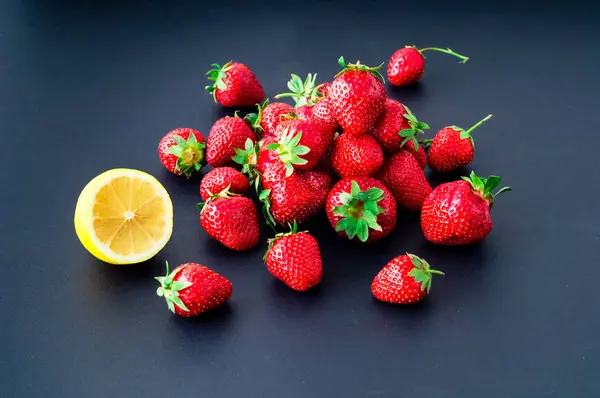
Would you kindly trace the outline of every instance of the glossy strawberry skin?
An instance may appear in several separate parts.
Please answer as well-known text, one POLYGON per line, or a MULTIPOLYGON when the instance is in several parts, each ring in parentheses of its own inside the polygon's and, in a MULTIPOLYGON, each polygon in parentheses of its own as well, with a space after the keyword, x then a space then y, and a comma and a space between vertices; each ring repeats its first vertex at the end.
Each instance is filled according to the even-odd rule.
POLYGON ((440 185, 427 197, 423 204, 421 215, 421 227, 426 239, 433 243, 445 245, 457 245, 475 243, 484 239, 492 229, 492 224, 489 201, 474 192, 470 184, 466 181, 461 180, 440 185))
POLYGON ((371 290, 374 297, 381 301, 396 304, 412 304, 423 300, 427 294, 409 273, 415 268, 409 255, 401 255, 390 261, 378 274, 374 279, 371 286, 371 290))
POLYGON ((294 134, 303 133, 298 145, 306 146, 311 150, 307 154, 300 156, 308 162, 302 165, 294 165, 294 168, 300 170, 308 170, 314 168, 322 159, 330 146, 333 139, 333 135, 330 131, 326 131, 321 125, 310 120, 300 119, 293 119, 281 122, 276 130, 276 138, 280 139, 282 135, 288 130, 294 134))
POLYGON ((268 250, 266 257, 266 265, 270 273, 277 278, 293 289, 299 291, 304 291, 308 290, 321 282, 322 276, 322 261, 318 244, 314 237, 305 232, 299 232, 276 239, 272 245, 268 250))
POLYGON ((251 199, 241 196, 232 196, 234 197, 220 198, 209 201, 201 212, 200 219, 201 225, 208 235, 215 239, 225 246, 233 250, 242 251, 251 249, 259 242, 260 234, 258 216, 254 203, 251 199))
POLYGON ((383 152, 377 142, 372 136, 367 134, 359 136, 350 135, 343 133, 334 140, 332 148, 332 165, 337 174, 343 178, 355 176, 369 176, 373 175, 380 169, 383 164, 384 160, 383 152))
MULTIPOLYGON (((326 204, 326 208, 327 216, 332 227, 335 229, 337 224, 343 217, 333 213, 333 208, 343 205, 339 195, 344 192, 349 193, 351 192, 352 181, 356 181, 361 190, 365 191, 371 188, 378 188, 384 191, 384 198, 377 204, 385 211, 377 216, 377 221, 382 231, 370 230, 367 243, 372 243, 377 242, 389 235, 393 230, 396 224, 397 211, 396 206, 396 202, 391 192, 382 183, 371 177, 351 177, 342 179, 335 184, 329 193, 326 204)), ((339 231, 338 235, 347 238, 345 231, 339 231)), ((359 241, 355 237, 354 241, 359 241)))
POLYGON ((416 82, 423 76, 425 63, 424 58, 418 50, 412 47, 406 47, 398 50, 392 55, 388 63, 388 79, 390 83, 396 86, 405 86, 416 82))
POLYGON ((413 155, 403 150, 392 155, 384 164, 383 168, 377 177, 392 193, 400 205, 409 210, 416 211, 421 210, 424 201, 433 190, 426 179, 423 171, 420 167, 413 155))
POLYGON ((335 116, 332 99, 328 96, 327 96, 317 102, 312 108, 312 120, 316 121, 322 125, 331 132, 334 133, 339 129, 339 124, 335 116))
POLYGON ((207 201, 211 196, 217 194, 225 189, 229 187, 229 192, 236 194, 245 194, 249 188, 249 182, 246 176, 237 170, 231 167, 220 167, 212 170, 204 176, 200 184, 200 194, 203 201, 207 201))
POLYGON ((431 169, 440 172, 449 172, 458 169, 467 165, 473 160, 474 154, 473 146, 469 138, 461 139, 460 132, 451 127, 445 127, 438 132, 433 139, 429 151, 428 164, 431 169))
POLYGON ((253 106, 264 100, 264 90, 260 83, 250 68, 243 64, 233 62, 226 71, 224 81, 226 88, 222 89, 217 88, 215 92, 215 97, 218 103, 226 107, 236 107, 253 106))
POLYGON ((288 115, 296 110, 290 105, 285 103, 279 102, 275 102, 267 105, 262 112, 260 125, 263 131, 263 136, 274 136, 277 127, 284 119, 288 115))
POLYGON ((172 281, 186 282, 190 282, 192 285, 178 292, 180 298, 189 311, 184 310, 175 305, 175 313, 181 316, 188 317, 195 316, 219 307, 229 300, 232 294, 232 286, 231 282, 221 275, 202 265, 194 263, 186 263, 175 268, 176 273, 172 281))
POLYGON ((236 155, 235 148, 244 148, 246 140, 249 138, 253 141, 257 140, 254 132, 242 118, 229 116, 217 120, 209 132, 206 155, 208 164, 214 167, 232 166, 236 164, 231 158, 236 155))
POLYGON ((187 141, 190 134, 194 134, 197 142, 205 142, 203 135, 197 130, 190 128, 178 128, 171 131, 164 136, 159 143, 158 150, 160 160, 164 167, 172 173, 176 175, 181 175, 181 173, 177 168, 178 157, 168 152, 170 147, 177 145, 173 138, 173 135, 178 135, 187 141))
POLYGON ((347 70, 335 78, 330 89, 329 97, 331 98, 335 117, 345 133, 356 135, 361 135, 366 133, 372 128, 376 121, 383 111, 386 98, 386 94, 384 86, 377 78, 367 71, 357 70, 347 70))
POLYGON ((294 109, 294 113, 296 114, 299 119, 307 120, 311 120, 313 116, 313 105, 303 105, 299 107, 294 109))

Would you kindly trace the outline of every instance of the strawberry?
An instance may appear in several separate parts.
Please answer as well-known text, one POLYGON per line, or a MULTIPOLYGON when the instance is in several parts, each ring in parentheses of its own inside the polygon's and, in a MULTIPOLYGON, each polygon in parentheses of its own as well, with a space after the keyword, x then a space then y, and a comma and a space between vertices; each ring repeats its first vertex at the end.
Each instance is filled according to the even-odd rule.
POLYGON ((245 118, 254 130, 261 133, 265 136, 274 136, 277 126, 284 120, 286 116, 294 112, 294 108, 289 104, 278 102, 269 103, 269 99, 266 99, 263 104, 258 104, 258 113, 250 113, 245 118))
POLYGON ((432 140, 425 141, 430 143, 428 164, 431 169, 440 172, 449 172, 458 169, 467 165, 473 160, 474 154, 474 143, 471 132, 493 116, 491 114, 486 117, 467 130, 454 126, 445 127, 438 132, 432 140))
POLYGON ((377 142, 372 136, 368 134, 357 136, 343 133, 334 140, 332 148, 332 165, 337 174, 343 178, 355 176, 370 176, 376 173, 381 167, 384 161, 383 151, 377 142))
POLYGON ((407 46, 398 50, 392 55, 388 64, 388 68, 387 72, 390 83, 396 86, 405 86, 417 82, 423 75, 425 63, 422 52, 427 51, 437 51, 452 55, 461 59, 461 63, 465 63, 469 58, 465 56, 456 53, 450 49, 432 48, 424 48, 419 50, 414 46, 407 46))
POLYGON ((203 201, 207 201, 213 195, 227 189, 232 193, 239 194, 243 194, 247 192, 249 188, 249 180, 241 172, 231 167, 220 167, 212 170, 204 176, 200 184, 200 194, 203 201))
POLYGON ((206 74, 209 80, 214 81, 213 85, 205 87, 206 91, 213 95, 215 101, 226 107, 236 107, 253 106, 264 100, 264 90, 260 83, 254 74, 246 65, 229 61, 222 67, 218 64, 212 64, 213 69, 209 70, 206 74))
POLYGON ((386 94, 382 81, 384 80, 379 72, 380 66, 372 68, 359 63, 353 64, 346 64, 341 56, 338 62, 343 70, 337 74, 330 89, 329 97, 331 98, 334 115, 345 133, 356 135, 363 135, 371 129, 384 109, 386 94))
POLYGON ((429 129, 429 124, 418 121, 416 117, 409 108, 394 100, 388 99, 385 104, 385 110, 370 133, 377 139, 383 150, 394 153, 404 149, 414 154, 423 169, 426 164, 426 156, 424 150, 419 144, 416 135, 423 134, 425 129, 429 129))
POLYGON ((436 187, 423 204, 421 215, 421 227, 427 240, 434 243, 446 245, 454 245, 469 244, 481 241, 487 236, 492 229, 492 222, 490 214, 490 210, 497 195, 511 189, 507 187, 503 187, 495 193, 492 192, 500 185, 501 177, 491 176, 487 178, 480 178, 472 171, 469 177, 465 177, 461 180, 443 184, 436 187))
POLYGON ((413 304, 423 300, 430 290, 432 278, 433 274, 444 275, 443 272, 431 269, 428 263, 424 260, 412 254, 407 253, 406 255, 397 256, 388 263, 377 275, 374 279, 371 286, 371 290, 374 297, 381 301, 396 304, 413 304))
POLYGON ((194 129, 188 128, 178 128, 167 133, 160 141, 158 147, 159 158, 162 164, 171 172, 176 175, 184 175, 188 178, 199 172, 205 164, 205 142, 204 138, 200 132, 194 129))
POLYGON ((165 298, 169 309, 174 313, 185 317, 189 317, 198 315, 216 308, 222 305, 230 299, 232 292, 232 286, 231 282, 221 275, 202 265, 195 263, 186 263, 178 266, 170 273, 168 261, 166 267, 166 275, 154 278, 161 284, 157 291, 157 296, 165 298))
POLYGON ((235 148, 244 148, 246 140, 249 139, 256 142, 256 135, 252 129, 248 126, 244 120, 236 115, 233 117, 224 117, 216 121, 209 133, 207 143, 207 163, 214 167, 229 166, 236 164, 232 159, 236 154, 235 148))
POLYGON ((339 235, 347 238, 370 243, 378 241, 390 234, 396 225, 396 202, 388 189, 380 182, 370 177, 353 177, 343 179, 336 183, 330 192, 327 199, 326 210, 329 221, 339 235))
POLYGON ((322 276, 322 261, 318 244, 315 238, 307 232, 297 232, 297 225, 295 222, 291 227, 291 231, 287 233, 280 233, 268 241, 269 246, 264 258, 269 272, 275 277, 283 282, 291 288, 298 291, 306 291, 320 283, 322 276))
POLYGON ((303 105, 296 108, 295 107, 294 113, 298 119, 307 120, 311 120, 313 117, 313 106, 311 105, 303 105))
POLYGON ((205 202, 198 204, 200 212, 200 221, 201 225, 208 235, 215 239, 225 246, 233 250, 242 251, 251 249, 258 243, 260 235, 258 218, 255 206, 252 200, 246 197, 231 194, 227 189, 212 196, 205 202))
POLYGON ((421 209, 424 201, 433 190, 426 179, 423 171, 418 164, 414 156, 403 150, 392 155, 385 163, 381 171, 377 177, 392 193, 401 206, 407 209, 416 211, 421 209))

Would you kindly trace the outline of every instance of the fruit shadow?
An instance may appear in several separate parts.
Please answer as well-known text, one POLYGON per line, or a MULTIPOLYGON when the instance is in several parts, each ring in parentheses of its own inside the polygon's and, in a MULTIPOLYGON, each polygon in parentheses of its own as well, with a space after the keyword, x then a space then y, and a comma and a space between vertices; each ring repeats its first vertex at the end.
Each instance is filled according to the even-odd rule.
POLYGON ((107 291, 112 291, 117 292, 131 288, 134 285, 145 285, 152 282, 154 277, 159 275, 163 275, 165 271, 165 260, 158 255, 151 259, 138 264, 126 265, 114 265, 106 263, 93 257, 89 259, 89 264, 83 265, 89 269, 89 277, 95 287, 107 291))
POLYGON ((463 176, 468 176, 471 170, 465 167, 463 167, 448 173, 442 173, 431 170, 429 170, 426 174, 427 179, 433 188, 434 188, 444 183, 446 183, 460 180, 463 176))
POLYGON ((399 102, 404 103, 404 101, 415 101, 423 99, 426 95, 426 88, 424 84, 420 82, 419 82, 406 86, 399 87, 389 84, 387 85, 389 97, 399 101, 399 102))
POLYGON ((213 120, 217 121, 215 120, 225 117, 230 116, 234 116, 236 111, 240 117, 243 117, 249 113, 254 113, 258 110, 256 106, 246 107, 241 107, 229 108, 218 105, 220 104, 216 104, 213 108, 212 115, 213 120))

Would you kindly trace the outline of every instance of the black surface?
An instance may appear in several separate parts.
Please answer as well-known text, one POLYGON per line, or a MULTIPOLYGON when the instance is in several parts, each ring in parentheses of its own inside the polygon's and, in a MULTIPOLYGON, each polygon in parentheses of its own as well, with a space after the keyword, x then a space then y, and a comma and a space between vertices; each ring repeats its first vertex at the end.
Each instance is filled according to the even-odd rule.
POLYGON ((600 397, 600 313, 597 290, 600 267, 597 156, 600 119, 597 98, 600 65, 598 11, 590 6, 506 3, 434 4, 335 3, 216 3, 152 1, 131 3, 79 1, 4 1, 0 7, 1 248, 0 396, 7 397, 479 397, 600 397), (465 66, 444 55, 430 54, 424 81, 414 88, 387 91, 435 129, 451 123, 467 127, 490 112, 496 116, 475 133, 478 151, 473 166, 481 174, 498 174, 515 190, 499 198, 493 211, 494 231, 483 244, 465 248, 438 248, 424 241, 415 215, 403 215, 393 236, 375 247, 362 247, 337 238, 323 218, 310 225, 322 248, 325 275, 321 287, 308 294, 295 294, 270 277, 260 259, 265 246, 237 255, 212 242, 198 225, 198 180, 178 179, 164 171, 156 156, 156 145, 163 133, 178 126, 196 127, 206 135, 221 111, 203 90, 208 64, 233 59, 247 63, 256 73, 270 96, 284 90, 289 73, 317 72, 324 79, 336 74, 338 56, 374 65, 387 60, 393 51, 406 44, 447 46, 472 57, 465 66), (71 222, 78 193, 89 180, 101 172, 114 167, 134 167, 155 175, 171 193, 176 217, 173 238, 158 257, 140 266, 120 268, 97 262, 79 245, 71 222), (231 279, 235 290, 228 307, 194 320, 177 319, 155 295, 154 275, 161 274, 165 258, 172 263, 199 261, 231 279), (408 308, 383 305, 372 300, 369 289, 372 278, 389 259, 405 251, 415 252, 448 274, 434 280, 432 293, 423 304, 408 308))

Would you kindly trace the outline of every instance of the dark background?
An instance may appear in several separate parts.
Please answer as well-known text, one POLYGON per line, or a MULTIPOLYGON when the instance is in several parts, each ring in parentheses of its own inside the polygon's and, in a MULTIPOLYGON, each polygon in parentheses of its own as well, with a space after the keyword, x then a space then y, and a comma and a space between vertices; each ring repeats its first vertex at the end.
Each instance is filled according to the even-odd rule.
POLYGON ((1 264, 0 396, 5 397, 478 397, 600 397, 600 314, 597 291, 600 266, 597 162, 600 118, 598 98, 600 61, 598 7, 572 3, 524 2, 366 2, 201 2, 3 1, 0 6, 0 158, 1 264), (394 50, 408 44, 449 47, 472 58, 463 66, 451 57, 430 52, 423 83, 409 89, 387 89, 390 96, 405 103, 435 131, 448 124, 468 127, 490 112, 496 116, 476 132, 477 154, 473 166, 481 175, 499 174, 515 191, 501 196, 493 210, 494 230, 481 245, 449 249, 428 244, 421 234, 417 215, 401 214, 397 230, 383 243, 365 248, 337 238, 323 216, 309 226, 321 245, 324 267, 323 285, 308 294, 294 293, 272 278, 260 260, 266 245, 247 253, 233 253, 208 238, 198 224, 199 179, 190 181, 170 175, 157 160, 156 145, 163 134, 176 127, 193 126, 207 135, 213 122, 224 113, 203 90, 208 64, 235 59, 252 67, 270 97, 283 90, 290 73, 318 72, 321 79, 330 79, 338 70, 338 56, 372 65, 387 61, 394 50), (172 196, 175 214, 173 238, 157 258, 135 267, 114 267, 95 260, 79 244, 71 221, 77 196, 89 179, 115 166, 137 168, 157 176, 172 196), (163 300, 156 297, 154 276, 162 273, 165 258, 173 264, 196 260, 227 276, 235 287, 229 306, 193 320, 171 316, 163 300), (369 289, 372 278, 387 261, 406 250, 421 256, 448 275, 435 278, 431 295, 420 306, 398 307, 374 302, 369 289))

